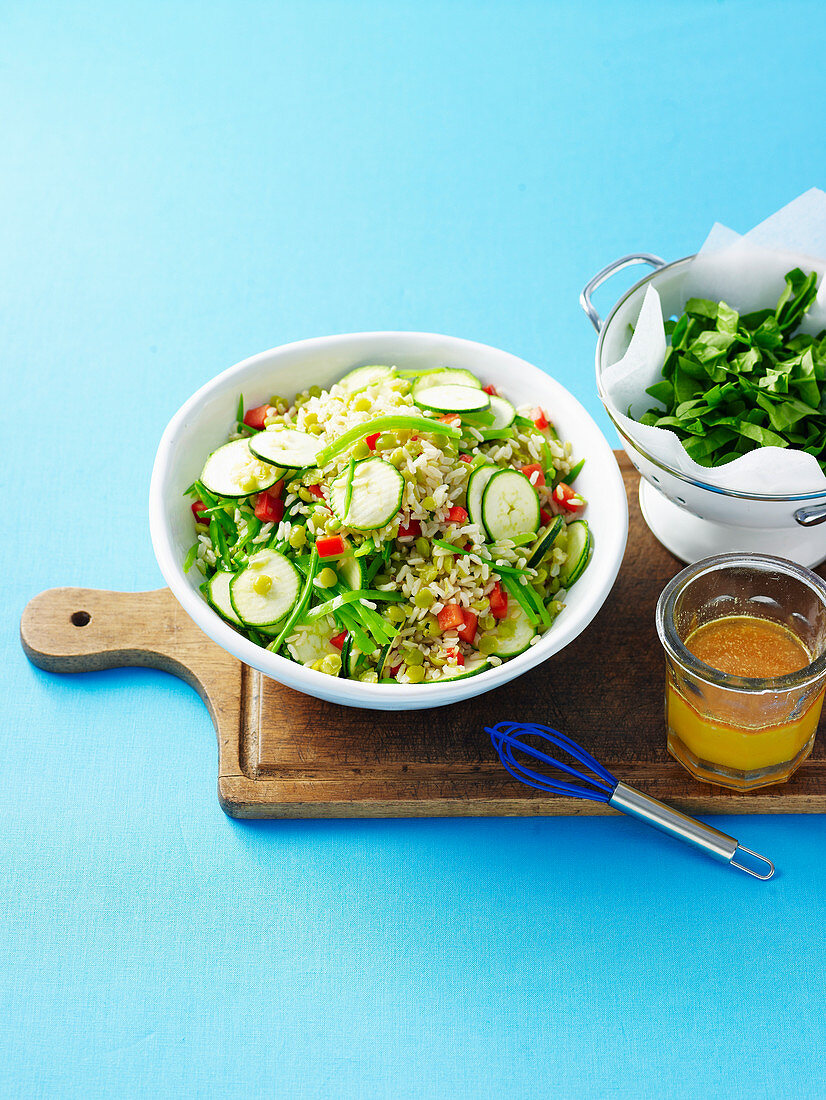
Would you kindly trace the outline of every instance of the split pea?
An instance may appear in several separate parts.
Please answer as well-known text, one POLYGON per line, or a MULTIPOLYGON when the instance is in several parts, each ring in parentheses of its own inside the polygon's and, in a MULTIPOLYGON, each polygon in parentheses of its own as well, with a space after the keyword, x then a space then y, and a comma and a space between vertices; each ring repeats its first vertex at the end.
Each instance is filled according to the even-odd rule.
POLYGON ((289 537, 289 544, 295 549, 300 549, 306 544, 306 531, 305 527, 299 525, 292 528, 289 537))
POLYGON ((435 602, 435 595, 424 587, 417 592, 413 598, 414 605, 419 608, 430 608, 435 602))
POLYGON ((329 588, 338 582, 338 576, 332 568, 326 567, 319 572, 316 581, 317 586, 324 588, 329 588))
POLYGON ((268 594, 272 586, 272 578, 265 574, 260 574, 253 582, 253 589, 260 595, 264 596, 268 594))
POLYGON ((367 458, 370 453, 370 448, 364 440, 361 440, 354 445, 351 452, 354 459, 359 460, 367 458))
POLYGON ((427 539, 420 537, 415 540, 415 548, 420 556, 426 559, 430 558, 430 544, 427 539))
POLYGON ((407 676, 411 684, 412 683, 419 683, 424 680, 425 672, 421 666, 414 666, 407 666, 407 676))

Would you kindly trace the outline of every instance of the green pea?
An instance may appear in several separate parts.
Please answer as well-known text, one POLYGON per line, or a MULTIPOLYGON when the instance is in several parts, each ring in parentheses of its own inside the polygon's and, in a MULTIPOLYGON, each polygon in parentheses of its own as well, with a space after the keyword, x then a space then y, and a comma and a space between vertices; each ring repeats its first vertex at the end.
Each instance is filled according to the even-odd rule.
POLYGON ((326 522, 325 528, 328 534, 337 534, 341 529, 341 522, 335 517, 331 517, 326 522))
POLYGON ((301 487, 298 491, 298 495, 301 500, 306 503, 310 503, 314 499, 312 495, 307 488, 301 487))
POLYGON ((414 605, 418 608, 430 608, 435 602, 435 597, 429 589, 423 588, 417 592, 413 598, 414 605))
POLYGON ((322 393, 322 388, 316 385, 314 385, 309 388, 308 392, 310 397, 316 398, 320 397, 322 393))
POLYGON ((276 407, 280 406, 289 407, 289 402, 285 398, 279 395, 272 395, 269 399, 269 404, 276 407))
POLYGON ((358 396, 353 403, 353 408, 357 411, 366 411, 370 409, 372 403, 369 397, 365 396, 358 396))
POLYGON ((396 448, 390 455, 384 455, 383 457, 391 462, 391 464, 399 468, 406 466, 408 456, 404 450, 400 448, 396 448))
POLYGON ((434 638, 439 637, 441 633, 441 629, 436 618, 432 616, 428 616, 424 623, 424 632, 427 637, 434 638))
POLYGON ((489 607, 489 600, 484 597, 472 603, 473 610, 480 613, 486 612, 489 607))
POLYGON ((405 652, 404 656, 405 662, 408 666, 418 666, 423 664, 424 656, 420 650, 416 649, 412 649, 405 652))
POLYGON ((318 573, 315 581, 316 585, 322 588, 329 588, 336 584, 338 580, 338 576, 334 569, 326 567, 318 573))
POLYGON ((416 539, 414 545, 416 550, 422 558, 429 559, 431 550, 429 541, 422 537, 416 539))
POLYGON ((311 664, 311 669, 315 671, 319 671, 319 672, 323 671, 323 658, 320 658, 311 664))
POLYGON ((545 583, 548 578, 548 572, 546 568, 540 566, 536 572, 535 582, 540 585, 545 583))
POLYGON ((435 499, 431 496, 426 496, 422 502, 422 507, 427 510, 431 511, 435 510, 437 506, 435 499))
POLYGON ((435 667, 442 668, 446 663, 446 658, 440 657, 436 655, 431 654, 430 658, 430 663, 435 667))
POLYGON ((419 571, 419 578, 425 583, 431 583, 436 580, 436 579, 439 574, 438 566, 430 564, 431 565, 423 566, 419 571))
POLYGON ((289 544, 295 549, 301 549, 306 543, 306 527, 299 525, 292 528, 289 537, 289 544))
POLYGON ((406 619, 406 614, 402 607, 397 604, 390 604, 387 608, 385 615, 391 622, 400 623, 406 619))
POLYGON ((318 417, 316 412, 310 410, 306 414, 305 412, 304 421, 305 427, 309 427, 311 425, 317 424, 318 421, 318 417))
POLYGON ((496 638, 494 636, 486 634, 481 637, 477 643, 477 647, 480 652, 487 655, 493 654, 498 647, 496 638))
POLYGON ((376 443, 376 450, 394 450, 398 447, 399 443, 398 437, 393 433, 382 433, 379 437, 376 443))
POLYGON ((361 440, 354 444, 351 450, 351 454, 352 458, 358 461, 366 458, 371 454, 370 449, 365 441, 361 440))
POLYGON ((407 674, 408 678, 411 683, 419 683, 424 680, 425 672, 423 668, 418 666, 407 667, 407 674))
POLYGON ((321 660, 321 671, 329 675, 337 676, 341 668, 341 658, 339 654, 328 654, 321 660))

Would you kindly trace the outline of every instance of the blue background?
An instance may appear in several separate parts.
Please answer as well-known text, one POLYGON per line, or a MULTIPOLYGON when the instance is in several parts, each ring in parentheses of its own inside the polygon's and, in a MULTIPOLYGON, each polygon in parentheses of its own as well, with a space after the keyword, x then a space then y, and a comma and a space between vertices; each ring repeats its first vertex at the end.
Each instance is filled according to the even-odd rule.
POLYGON ((776 860, 781 874, 761 885, 622 819, 231 822, 216 803, 216 746, 209 717, 193 691, 159 672, 127 671, 61 678, 29 667, 19 648, 16 623, 26 600, 62 583, 133 591, 160 585, 146 522, 148 480, 156 444, 169 416, 199 384, 246 355, 289 340, 339 331, 391 328, 443 331, 505 347, 557 375, 609 429, 592 386, 593 332, 576 304, 581 285, 611 258, 641 248, 673 259, 695 250, 715 218, 743 231, 826 176, 819 61, 826 45, 826 10, 821 3, 317 3, 6 3, 0 9, 0 144, 3 498, 2 759, 0 854, 0 1092, 10 1096, 483 1097, 730 1097, 823 1096, 825 1038, 824 817, 718 819, 717 823, 776 860))

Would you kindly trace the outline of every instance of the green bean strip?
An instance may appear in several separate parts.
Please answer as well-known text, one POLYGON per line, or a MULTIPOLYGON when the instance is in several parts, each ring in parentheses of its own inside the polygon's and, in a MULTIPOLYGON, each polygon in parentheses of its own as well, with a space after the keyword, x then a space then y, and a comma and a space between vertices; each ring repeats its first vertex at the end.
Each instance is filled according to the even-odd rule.
POLYGON ((184 573, 188 573, 192 567, 196 559, 199 547, 199 542, 197 542, 191 546, 184 559, 183 564, 183 569, 184 573))
POLYGON ((456 439, 461 438, 461 430, 451 425, 420 416, 385 415, 356 426, 319 451, 316 457, 316 463, 320 468, 325 466, 336 456, 353 444, 370 435, 387 430, 405 430, 425 432, 447 436, 456 439))
POLYGON ((355 468, 355 459, 351 457, 349 461, 343 513, 343 519, 346 525, 347 519, 352 498, 353 488, 353 483, 355 468))
POLYGON ((362 654, 370 654, 374 649, 374 643, 362 627, 357 617, 351 608, 343 607, 334 613, 334 617, 351 635, 356 646, 362 654))
POLYGON ((539 619, 531 603, 522 590, 523 586, 509 576, 502 576, 502 584, 508 592, 520 605, 526 616, 535 628, 539 623, 539 619))
POLYGON ((210 519, 209 528, 209 533, 213 547, 224 563, 226 569, 231 570, 231 563, 229 558, 227 545, 223 530, 217 521, 215 515, 210 519))
POLYGON ((342 606, 366 599, 377 602, 381 601, 394 602, 404 601, 405 597, 400 593, 358 589, 343 593, 324 603, 318 605, 308 612, 305 617, 305 621, 311 621, 337 610, 342 606))
POLYGON ((381 556, 376 556, 367 569, 365 575, 365 583, 368 584, 374 579, 383 563, 381 556))
POLYGON ((312 552, 304 585, 298 601, 293 610, 288 616, 284 626, 273 642, 268 645, 266 649, 277 653, 286 637, 303 615, 313 590, 313 582, 318 568, 319 562, 317 547, 314 546, 312 552))

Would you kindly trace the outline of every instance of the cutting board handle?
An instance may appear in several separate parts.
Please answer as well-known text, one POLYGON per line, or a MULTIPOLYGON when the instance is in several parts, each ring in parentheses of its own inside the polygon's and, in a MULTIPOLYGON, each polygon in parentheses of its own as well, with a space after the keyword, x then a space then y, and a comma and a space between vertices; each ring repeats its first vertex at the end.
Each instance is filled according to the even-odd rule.
MULTIPOLYGON (((80 672, 139 665, 179 671, 169 667, 175 638, 179 626, 177 613, 180 609, 174 600, 170 603, 168 591, 163 589, 149 592, 133 593, 67 587, 47 590, 32 599, 24 610, 20 624, 21 643, 29 659, 38 666, 52 672, 80 672)), ((180 618, 189 622, 181 612, 180 618)))

